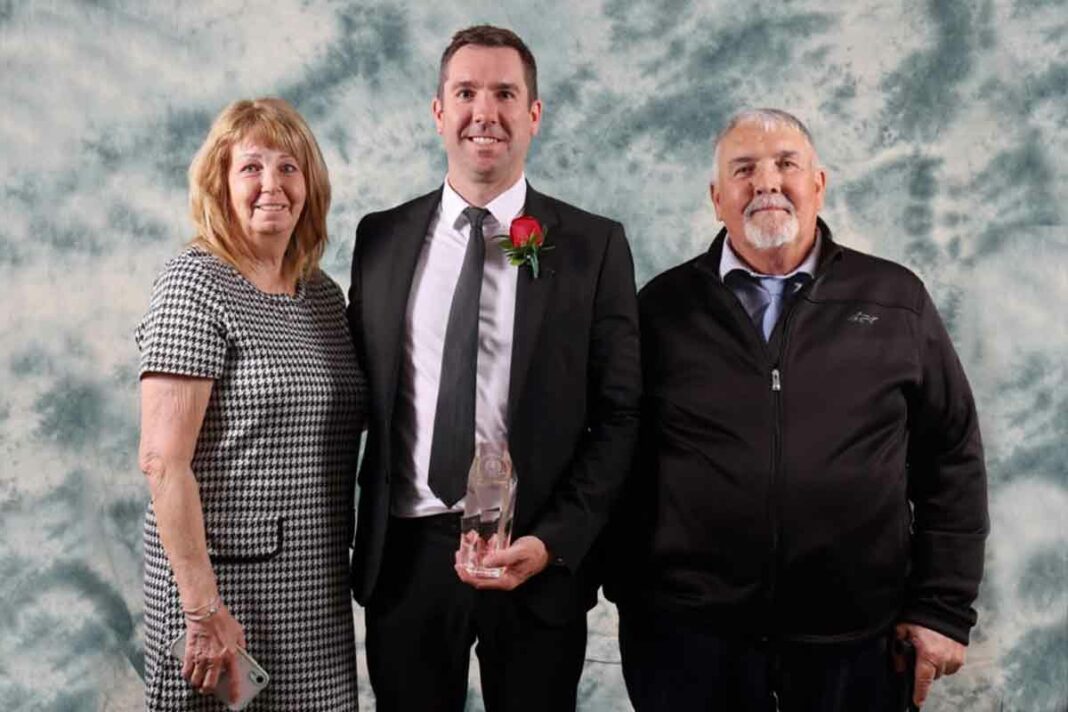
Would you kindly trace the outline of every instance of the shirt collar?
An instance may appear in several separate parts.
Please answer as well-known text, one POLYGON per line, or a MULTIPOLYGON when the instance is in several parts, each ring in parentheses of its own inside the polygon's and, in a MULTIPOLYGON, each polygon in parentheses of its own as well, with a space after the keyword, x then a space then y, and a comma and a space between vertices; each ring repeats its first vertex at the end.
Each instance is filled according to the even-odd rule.
POLYGON ((800 273, 805 273, 813 277, 817 266, 822 242, 822 233, 817 226, 816 231, 816 239, 808 254, 801 264, 793 271, 786 275, 767 275, 754 271, 736 254, 731 245, 729 235, 725 236, 720 261, 720 276, 723 280, 729 273, 735 270, 741 270, 757 278, 772 276, 786 279, 800 273))
MULTIPOLYGON (((515 183, 491 201, 486 207, 492 217, 502 229, 507 229, 513 219, 520 215, 526 200, 527 184, 523 172, 515 183)), ((463 212, 470 205, 451 187, 447 178, 444 184, 441 202, 441 216, 445 224, 455 228, 463 212)))

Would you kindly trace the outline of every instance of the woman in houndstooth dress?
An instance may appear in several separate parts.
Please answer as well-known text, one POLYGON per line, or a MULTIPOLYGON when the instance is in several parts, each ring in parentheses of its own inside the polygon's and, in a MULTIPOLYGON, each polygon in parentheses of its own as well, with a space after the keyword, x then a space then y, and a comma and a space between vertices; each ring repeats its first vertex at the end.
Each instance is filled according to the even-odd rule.
POLYGON ((348 551, 353 525, 354 475, 364 408, 364 387, 344 313, 344 297, 339 287, 316 266, 325 244, 329 186, 319 149, 306 124, 289 104, 276 99, 234 102, 218 117, 190 169, 191 204, 198 235, 191 247, 169 262, 156 282, 148 311, 136 332, 141 354, 142 430, 140 460, 153 498, 145 520, 146 700, 148 710, 225 710, 211 693, 240 645, 267 670, 271 680, 248 710, 353 710, 357 705, 354 631, 348 581, 348 551), (171 642, 184 633, 188 641, 182 661, 170 655, 171 642))

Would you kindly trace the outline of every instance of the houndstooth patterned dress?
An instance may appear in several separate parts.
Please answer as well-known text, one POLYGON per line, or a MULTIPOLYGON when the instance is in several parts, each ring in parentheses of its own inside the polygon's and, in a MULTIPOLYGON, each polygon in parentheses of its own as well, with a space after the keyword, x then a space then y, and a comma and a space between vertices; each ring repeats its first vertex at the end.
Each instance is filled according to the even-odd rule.
MULTIPOLYGON (((248 710, 352 710, 357 708, 355 641, 349 589, 348 556, 354 517, 354 475, 364 412, 365 382, 356 360, 344 313, 344 297, 339 287, 321 272, 298 285, 296 296, 263 294, 226 263, 204 250, 190 248, 169 262, 155 284, 151 304, 135 334, 141 353, 140 374, 155 372, 213 378, 214 384, 191 466, 199 484, 209 551, 223 601, 245 630, 249 653, 269 672, 270 682, 248 710)), ((169 652, 170 643, 186 629, 175 584, 150 505, 145 522, 146 703, 149 710, 225 710, 215 698, 199 695, 180 675, 181 664, 169 652)))

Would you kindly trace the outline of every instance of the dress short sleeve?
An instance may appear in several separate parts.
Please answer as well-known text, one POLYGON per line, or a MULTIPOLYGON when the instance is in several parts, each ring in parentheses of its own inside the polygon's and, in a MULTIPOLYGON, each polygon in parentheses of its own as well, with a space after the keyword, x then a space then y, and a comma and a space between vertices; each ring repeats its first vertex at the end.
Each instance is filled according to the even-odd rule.
POLYGON ((228 342, 221 295, 202 259, 198 259, 197 251, 190 250, 170 261, 156 281, 148 310, 135 331, 135 339, 140 350, 140 375, 155 372, 217 379, 222 375, 228 342))

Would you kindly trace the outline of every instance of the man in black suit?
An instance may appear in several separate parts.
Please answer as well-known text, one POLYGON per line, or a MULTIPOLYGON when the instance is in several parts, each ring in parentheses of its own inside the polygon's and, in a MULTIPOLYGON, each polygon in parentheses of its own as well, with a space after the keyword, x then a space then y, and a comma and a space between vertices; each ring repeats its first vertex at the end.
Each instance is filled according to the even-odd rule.
POLYGON ((431 108, 449 160, 444 186, 393 209, 365 216, 357 230, 350 296, 350 322, 370 385, 371 409, 367 446, 359 476, 360 498, 353 562, 354 596, 366 608, 368 661, 379 710, 463 710, 466 695, 470 646, 476 640, 487 710, 573 710, 586 642, 586 612, 596 602, 597 570, 594 546, 630 462, 640 396, 639 342, 632 259, 621 225, 535 192, 525 181, 523 161, 541 120, 534 58, 522 40, 508 30, 481 25, 458 32, 442 56, 438 91, 431 108), (501 578, 479 578, 456 566, 464 486, 476 442, 507 442, 518 479, 513 543, 486 564, 504 566, 501 578), (537 271, 530 265, 512 266, 496 240, 520 214, 537 219, 545 236, 537 271))

